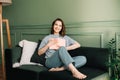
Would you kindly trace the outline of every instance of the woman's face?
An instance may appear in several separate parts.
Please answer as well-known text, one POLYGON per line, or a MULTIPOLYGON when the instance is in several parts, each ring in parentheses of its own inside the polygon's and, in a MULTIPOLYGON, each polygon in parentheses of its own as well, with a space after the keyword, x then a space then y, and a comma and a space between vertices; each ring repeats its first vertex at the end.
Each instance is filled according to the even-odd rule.
POLYGON ((56 21, 53 27, 54 31, 54 34, 59 34, 60 30, 61 32, 62 26, 62 22, 60 21, 56 21))

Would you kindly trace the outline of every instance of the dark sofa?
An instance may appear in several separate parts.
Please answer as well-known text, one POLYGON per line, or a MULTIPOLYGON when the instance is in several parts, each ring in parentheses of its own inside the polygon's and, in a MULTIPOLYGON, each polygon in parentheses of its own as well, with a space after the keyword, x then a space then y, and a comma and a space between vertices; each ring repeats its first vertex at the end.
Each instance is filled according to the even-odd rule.
MULTIPOLYGON (((78 80, 72 76, 71 72, 66 70, 64 71, 53 72, 49 72, 47 68, 44 66, 32 65, 23 65, 19 67, 15 68, 12 67, 12 63, 13 64, 15 60, 20 60, 20 56, 22 49, 23 48, 16 46, 18 47, 15 47, 11 49, 6 49, 5 52, 6 69, 7 80, 78 80)), ((73 56, 83 55, 87 57, 87 61, 86 65, 85 65, 82 67, 77 69, 81 72, 87 75, 87 78, 84 80, 107 80, 109 79, 105 79, 105 76, 109 77, 108 74, 108 67, 106 66, 106 62, 108 62, 108 59, 109 53, 108 49, 104 48, 87 47, 82 47, 78 48, 74 50, 69 51, 70 55, 73 56)), ((35 55, 33 55, 33 57, 31 61, 38 63, 40 62, 44 65, 44 55, 43 55, 39 57, 38 56, 35 51, 35 55)))

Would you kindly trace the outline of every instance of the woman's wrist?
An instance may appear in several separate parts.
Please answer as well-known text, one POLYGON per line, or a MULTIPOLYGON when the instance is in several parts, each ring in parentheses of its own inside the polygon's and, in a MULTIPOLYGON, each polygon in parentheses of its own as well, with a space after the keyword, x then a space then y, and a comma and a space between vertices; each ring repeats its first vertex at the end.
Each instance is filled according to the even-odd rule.
POLYGON ((66 47, 66 50, 69 50, 69 47, 66 47))
POLYGON ((49 48, 49 44, 47 44, 46 46, 47 50, 49 48))

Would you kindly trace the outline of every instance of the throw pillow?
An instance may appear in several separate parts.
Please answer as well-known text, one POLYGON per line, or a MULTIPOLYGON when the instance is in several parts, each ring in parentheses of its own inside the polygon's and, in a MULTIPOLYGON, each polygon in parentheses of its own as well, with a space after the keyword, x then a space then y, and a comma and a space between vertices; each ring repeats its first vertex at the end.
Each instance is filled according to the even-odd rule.
POLYGON ((41 40, 39 40, 38 43, 36 50, 35 49, 34 53, 31 58, 31 62, 39 63, 45 66, 45 54, 39 56, 38 53, 38 49, 41 42, 41 40))
POLYGON ((19 46, 23 47, 21 58, 20 63, 21 65, 26 64, 30 64, 30 60, 37 46, 37 43, 35 42, 30 41, 26 40, 23 40, 19 42, 19 46))

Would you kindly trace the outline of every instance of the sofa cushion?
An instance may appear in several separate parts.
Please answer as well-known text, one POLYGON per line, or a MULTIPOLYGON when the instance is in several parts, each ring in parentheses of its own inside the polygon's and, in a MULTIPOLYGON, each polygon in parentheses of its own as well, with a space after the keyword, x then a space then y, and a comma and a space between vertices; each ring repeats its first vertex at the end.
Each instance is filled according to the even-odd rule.
MULTIPOLYGON (((41 79, 42 80, 42 79, 45 80, 80 80, 73 77, 71 72, 67 70, 64 71, 58 71, 54 72, 46 71, 40 72, 40 75, 39 75, 41 79), (46 78, 46 76, 47 76, 47 77, 46 78)), ((97 69, 95 68, 86 67, 82 67, 77 69, 79 70, 79 71, 84 74, 88 76, 87 77, 85 80, 91 80, 92 78, 96 78, 95 77, 103 74, 106 73, 104 70, 97 69)), ((98 78, 98 80, 99 80, 99 79, 98 78)))
POLYGON ((34 53, 31 58, 31 62, 39 63, 45 66, 45 54, 39 56, 38 53, 38 49, 41 42, 41 40, 38 40, 38 44, 36 48, 34 53))
POLYGON ((40 72, 39 76, 41 80, 79 80, 72 76, 72 75, 69 71, 65 70, 66 71, 53 71, 55 72, 50 71, 46 71, 40 72))
POLYGON ((48 70, 46 67, 37 65, 20 65, 22 66, 18 67, 20 69, 32 71, 37 72, 45 71, 48 70))
POLYGON ((87 58, 87 62, 88 61, 86 65, 91 67, 96 68, 107 70, 109 68, 106 66, 106 62, 108 62, 109 53, 107 52, 109 52, 108 49, 104 48, 97 48, 89 49, 91 48, 86 48, 86 50, 84 50, 84 53, 87 58))

